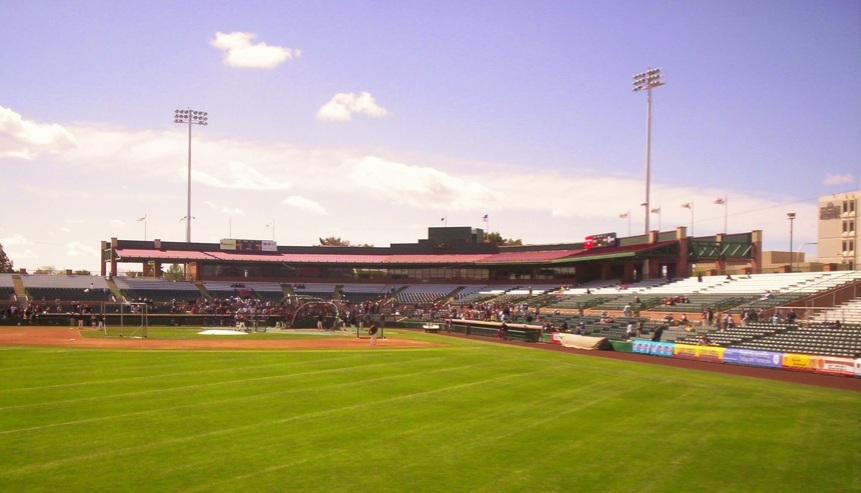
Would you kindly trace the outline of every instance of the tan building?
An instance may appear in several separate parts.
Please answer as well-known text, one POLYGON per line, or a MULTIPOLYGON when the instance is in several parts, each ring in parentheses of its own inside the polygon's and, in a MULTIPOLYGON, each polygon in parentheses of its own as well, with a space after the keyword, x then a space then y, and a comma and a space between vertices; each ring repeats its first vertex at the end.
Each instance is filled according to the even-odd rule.
POLYGON ((819 198, 818 247, 818 260, 824 264, 835 263, 849 269, 858 269, 859 255, 859 233, 858 220, 861 207, 861 190, 827 195, 819 198))

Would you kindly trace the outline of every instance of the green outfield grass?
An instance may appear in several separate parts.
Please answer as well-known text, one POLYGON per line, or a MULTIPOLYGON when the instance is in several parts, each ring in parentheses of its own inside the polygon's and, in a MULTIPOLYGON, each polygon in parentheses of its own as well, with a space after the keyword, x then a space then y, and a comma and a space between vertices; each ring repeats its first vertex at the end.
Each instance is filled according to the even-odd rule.
POLYGON ((277 492, 572 492, 713 492, 717 491, 762 492, 860 491, 861 483, 861 397, 859 393, 584 356, 422 334, 405 335, 445 342, 448 346, 409 350, 175 351, 0 347, 0 491, 70 492, 218 492, 222 491, 277 492))

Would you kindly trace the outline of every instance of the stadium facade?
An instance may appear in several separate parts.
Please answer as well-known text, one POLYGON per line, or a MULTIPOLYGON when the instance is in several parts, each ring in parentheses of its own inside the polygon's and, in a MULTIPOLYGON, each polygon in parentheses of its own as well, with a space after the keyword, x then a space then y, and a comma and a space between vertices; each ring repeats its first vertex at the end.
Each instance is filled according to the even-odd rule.
POLYGON ((510 282, 514 280, 546 280, 559 284, 571 284, 614 279, 630 282, 659 277, 688 277, 697 263, 713 264, 717 271, 723 271, 728 263, 742 264, 756 273, 762 264, 762 232, 758 230, 747 233, 725 234, 703 237, 689 237, 684 226, 668 232, 653 231, 648 234, 619 238, 613 233, 589 236, 581 242, 557 244, 505 246, 484 242, 484 232, 478 228, 457 227, 453 228, 429 228, 428 238, 407 244, 393 244, 388 247, 302 246, 278 246, 272 241, 226 239, 218 243, 196 243, 110 239, 101 243, 101 275, 117 276, 119 264, 139 264, 144 276, 160 277, 166 264, 186 264, 189 280, 200 281, 209 280, 355 282, 403 281, 477 283, 510 282))

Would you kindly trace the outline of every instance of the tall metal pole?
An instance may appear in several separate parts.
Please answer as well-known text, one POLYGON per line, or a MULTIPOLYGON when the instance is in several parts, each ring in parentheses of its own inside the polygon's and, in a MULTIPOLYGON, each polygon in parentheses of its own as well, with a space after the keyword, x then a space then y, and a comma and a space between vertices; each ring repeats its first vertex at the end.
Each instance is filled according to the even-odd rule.
POLYGON ((649 85, 647 91, 647 121, 646 156, 645 172, 646 178, 645 207, 646 211, 645 218, 645 234, 648 234, 650 230, 650 151, 651 127, 652 85, 649 85))
POLYGON ((643 90, 647 90, 647 125, 646 148, 646 159, 645 172, 646 176, 645 211, 645 234, 648 234, 650 230, 649 224, 651 211, 650 206, 650 158, 651 124, 652 89, 665 84, 661 75, 661 69, 650 69, 645 72, 635 75, 633 84, 634 86, 633 91, 637 92, 643 90))
POLYGON ((185 110, 175 110, 175 123, 188 124, 188 151, 187 192, 187 215, 185 216, 186 224, 186 242, 191 242, 191 223, 192 219, 191 210, 191 161, 192 125, 194 124, 206 126, 208 123, 208 112, 198 111, 189 109, 185 110))
POLYGON ((192 121, 190 118, 188 121, 188 164, 187 187, 187 195, 186 236, 186 242, 191 243, 191 154, 192 132, 192 121))
POLYGON ((793 212, 787 214, 790 221, 790 244, 789 248, 790 260, 790 271, 794 272, 793 265, 793 232, 794 220, 797 215, 793 212))

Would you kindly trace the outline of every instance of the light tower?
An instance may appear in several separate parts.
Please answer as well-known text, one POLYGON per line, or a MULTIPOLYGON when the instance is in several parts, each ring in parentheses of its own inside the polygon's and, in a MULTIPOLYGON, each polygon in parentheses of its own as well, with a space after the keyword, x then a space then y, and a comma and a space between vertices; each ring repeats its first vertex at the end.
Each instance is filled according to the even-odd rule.
POLYGON ((645 234, 649 234, 650 194, 650 151, 651 129, 651 119, 652 89, 665 84, 661 75, 661 68, 650 69, 645 72, 637 74, 633 77, 633 91, 636 92, 646 90, 648 95, 647 100, 647 128, 646 151, 646 183, 645 206, 645 234))
POLYGON ((175 110, 175 123, 188 124, 188 168, 187 203, 187 214, 185 218, 186 222, 186 242, 190 243, 191 239, 191 148, 192 126, 194 124, 205 126, 208 124, 208 112, 188 110, 175 110))

